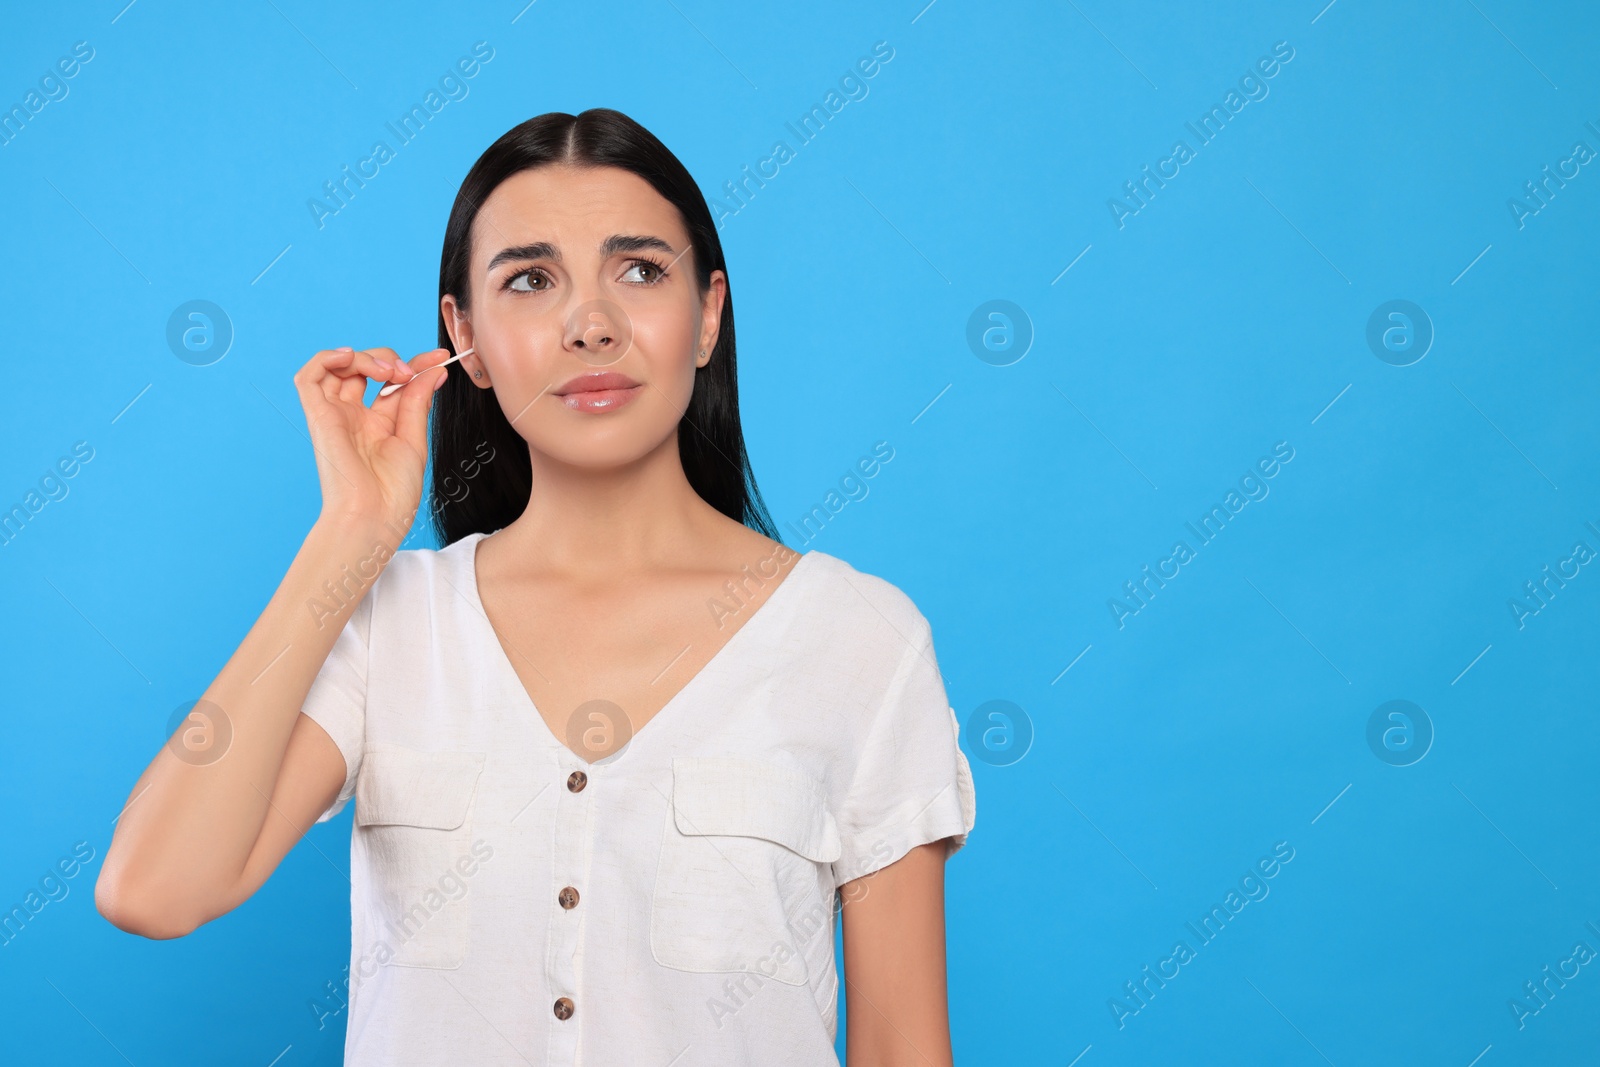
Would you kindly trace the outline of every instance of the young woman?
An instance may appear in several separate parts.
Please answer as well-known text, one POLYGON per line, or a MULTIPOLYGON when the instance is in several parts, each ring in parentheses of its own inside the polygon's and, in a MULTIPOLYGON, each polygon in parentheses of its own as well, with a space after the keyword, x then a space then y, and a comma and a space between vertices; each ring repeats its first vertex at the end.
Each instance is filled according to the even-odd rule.
POLYGON ((835 912, 842 913, 850 1065, 949 1064, 942 865, 974 825, 974 792, 923 615, 896 587, 817 550, 799 554, 778 543, 749 471, 738 414, 732 301, 723 253, 706 203, 685 168, 654 136, 615 110, 537 116, 500 137, 466 175, 447 224, 440 273, 439 348, 404 361, 388 348, 321 350, 295 374, 322 482, 323 510, 260 619, 204 695, 200 742, 180 731, 136 783, 97 883, 97 907, 117 927, 153 938, 179 937, 248 900, 307 829, 355 800, 351 861, 352 941, 347 1064, 584 1064, 606 1066, 836 1064, 835 912), (443 549, 398 550, 422 500, 431 413, 432 513, 443 549), (400 387, 365 404, 369 381, 400 387))

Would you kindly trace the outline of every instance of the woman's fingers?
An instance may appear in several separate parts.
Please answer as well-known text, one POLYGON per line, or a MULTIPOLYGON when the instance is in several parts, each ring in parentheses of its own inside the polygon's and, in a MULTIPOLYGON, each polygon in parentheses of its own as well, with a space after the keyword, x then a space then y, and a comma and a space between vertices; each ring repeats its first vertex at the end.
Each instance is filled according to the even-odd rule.
POLYGON ((361 404, 369 381, 374 380, 386 383, 408 381, 415 373, 391 348, 377 347, 372 349, 347 351, 334 372, 334 379, 330 383, 333 393, 343 402, 361 404))
POLYGON ((334 350, 327 363, 331 370, 335 368, 346 373, 360 373, 372 377, 383 377, 394 372, 395 368, 404 364, 391 349, 379 347, 365 350, 334 350))
POLYGON ((425 428, 434 382, 448 374, 448 368, 433 374, 428 373, 450 357, 447 349, 437 348, 404 360, 390 347, 377 347, 361 350, 344 347, 319 351, 295 376, 294 381, 304 398, 317 396, 333 405, 363 406, 368 382, 372 380, 405 385, 420 377, 428 377, 409 388, 397 390, 388 396, 375 398, 372 406, 375 411, 394 420, 396 435, 404 438, 420 454, 426 454, 425 428))
POLYGON ((385 381, 407 381, 413 374, 389 349, 358 350, 342 348, 319 351, 296 375, 297 386, 303 384, 320 390, 324 398, 330 402, 360 400, 369 379, 385 381))
MULTIPOLYGON (((401 360, 396 354, 385 357, 397 365, 397 371, 388 381, 394 384, 405 385, 428 369, 442 362, 449 357, 448 350, 441 348, 418 354, 407 361, 401 360)), ((399 401, 390 399, 403 390, 392 390, 387 396, 381 395, 373 401, 374 410, 391 407, 399 401)), ((387 353, 393 350, 380 350, 387 353)))
POLYGON ((323 367, 330 377, 346 378, 360 375, 370 378, 386 380, 405 380, 411 373, 408 367, 390 348, 375 348, 366 350, 338 349, 318 353, 323 367))
POLYGON ((450 367, 440 367, 449 357, 448 351, 441 348, 418 356, 412 362, 418 379, 382 401, 398 401, 398 410, 395 417, 397 435, 419 455, 427 456, 427 420, 434 394, 450 373, 450 367))
POLYGON ((302 401, 317 460, 325 511, 334 514, 363 514, 379 509, 400 513, 415 508, 427 458, 427 422, 435 384, 448 373, 437 366, 448 358, 448 350, 438 348, 404 361, 393 349, 382 347, 360 350, 349 347, 318 351, 292 378, 302 401), (375 401, 369 410, 363 398, 373 380, 410 386, 375 401))
POLYGON ((355 354, 380 366, 389 369, 391 374, 389 380, 405 381, 414 375, 415 371, 392 348, 376 347, 371 349, 361 350, 355 354))

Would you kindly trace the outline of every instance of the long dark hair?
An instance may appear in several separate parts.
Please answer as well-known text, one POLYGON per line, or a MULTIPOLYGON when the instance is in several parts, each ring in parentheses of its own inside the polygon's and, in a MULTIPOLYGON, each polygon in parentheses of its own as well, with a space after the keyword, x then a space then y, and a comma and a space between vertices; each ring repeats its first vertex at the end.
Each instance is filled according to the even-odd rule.
MULTIPOLYGON (((615 109, 593 108, 576 115, 553 111, 528 120, 507 131, 478 158, 461 184, 448 219, 441 256, 439 295, 452 294, 464 310, 469 304, 470 229, 481 206, 500 183, 522 171, 554 163, 617 167, 639 175, 678 210, 689 233, 699 293, 708 291, 712 270, 726 270, 722 247, 704 196, 682 163, 649 131, 615 109)), ((463 375, 451 374, 432 401, 430 513, 441 547, 475 532, 491 533, 512 523, 527 506, 531 491, 531 467, 526 443, 510 424, 493 393, 468 384, 463 375)), ((720 512, 778 541, 782 541, 757 489, 745 449, 738 409, 733 304, 730 285, 722 308, 719 335, 708 364, 696 370, 691 399, 676 431, 682 466, 693 489, 720 512)), ((441 306, 438 317, 438 344, 456 354, 441 306)))

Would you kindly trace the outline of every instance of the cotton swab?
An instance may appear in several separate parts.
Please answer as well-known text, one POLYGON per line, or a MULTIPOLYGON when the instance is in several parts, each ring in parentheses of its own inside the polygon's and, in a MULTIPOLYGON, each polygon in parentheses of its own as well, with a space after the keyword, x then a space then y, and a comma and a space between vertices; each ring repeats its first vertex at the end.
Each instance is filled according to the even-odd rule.
MULTIPOLYGON (((386 396, 415 380, 413 377, 405 382, 386 384, 378 393, 379 397, 386 396)), ((436 366, 441 367, 446 366, 474 353, 475 347, 470 347, 436 366)))

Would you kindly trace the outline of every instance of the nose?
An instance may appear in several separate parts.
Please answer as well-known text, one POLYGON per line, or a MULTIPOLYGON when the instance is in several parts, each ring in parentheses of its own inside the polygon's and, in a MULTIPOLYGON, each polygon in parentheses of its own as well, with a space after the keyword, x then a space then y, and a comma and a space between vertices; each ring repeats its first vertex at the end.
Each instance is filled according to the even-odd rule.
POLYGON ((624 309, 612 301, 601 298, 587 300, 574 308, 565 323, 564 342, 567 348, 592 365, 603 366, 619 361, 631 347, 632 331, 631 321, 624 309))

